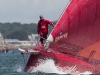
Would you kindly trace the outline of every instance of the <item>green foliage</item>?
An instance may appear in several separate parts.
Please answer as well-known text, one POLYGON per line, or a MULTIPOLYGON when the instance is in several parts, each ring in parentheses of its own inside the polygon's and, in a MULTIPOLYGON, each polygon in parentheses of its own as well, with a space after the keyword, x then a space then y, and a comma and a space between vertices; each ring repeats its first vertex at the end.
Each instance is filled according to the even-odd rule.
POLYGON ((24 40, 28 39, 27 36, 27 35, 26 31, 20 30, 18 31, 16 31, 8 35, 7 38, 17 39, 24 40))
MULTIPOLYGON (((0 31, 2 34, 5 40, 6 39, 15 39, 24 40, 28 40, 28 35, 35 34, 37 34, 37 24, 33 23, 27 24, 23 24, 16 22, 12 23, 0 23, 0 31)), ((49 28, 50 29, 49 32, 49 34, 52 29, 53 29, 50 25, 49 28)), ((53 22, 56 23, 56 22, 57 21, 53 22)))

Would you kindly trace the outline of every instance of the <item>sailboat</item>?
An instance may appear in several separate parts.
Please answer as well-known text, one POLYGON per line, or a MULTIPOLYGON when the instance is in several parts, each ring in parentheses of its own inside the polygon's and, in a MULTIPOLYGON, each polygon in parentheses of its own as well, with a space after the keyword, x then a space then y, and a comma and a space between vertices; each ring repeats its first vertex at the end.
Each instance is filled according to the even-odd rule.
MULTIPOLYGON (((93 73, 100 73, 100 1, 98 0, 71 0, 68 6, 66 6, 66 7, 56 24, 55 28, 53 29, 48 38, 45 45, 45 50, 41 49, 38 49, 36 50, 40 52, 36 54, 34 54, 34 53, 30 55, 29 59, 26 65, 24 70, 27 72, 31 72, 34 68, 31 68, 37 66, 39 62, 38 60, 40 59, 45 60, 48 58, 49 59, 51 59, 55 61, 55 65, 60 67, 63 68, 67 66, 71 67, 74 66, 77 68, 74 70, 81 72, 89 71, 93 73)), ((33 49, 34 51, 34 48, 33 49)))

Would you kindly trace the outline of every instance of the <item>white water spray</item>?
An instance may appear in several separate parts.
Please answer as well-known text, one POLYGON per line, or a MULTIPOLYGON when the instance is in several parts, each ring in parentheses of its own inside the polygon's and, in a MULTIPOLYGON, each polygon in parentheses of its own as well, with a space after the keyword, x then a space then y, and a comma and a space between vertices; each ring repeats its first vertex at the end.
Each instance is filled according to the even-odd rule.
POLYGON ((74 75, 80 75, 80 74, 83 74, 84 75, 92 74, 92 73, 87 71, 86 72, 82 73, 79 72, 79 71, 76 71, 76 65, 75 66, 69 67, 68 66, 63 68, 63 69, 56 66, 55 66, 54 61, 52 59, 45 60, 45 61, 43 60, 44 61, 40 60, 41 61, 40 64, 37 67, 33 67, 31 68, 32 71, 31 72, 57 73, 57 74, 74 74, 74 75), (34 69, 33 68, 34 68, 34 69), (33 69, 33 70, 32 69, 33 69))
POLYGON ((23 72, 23 66, 22 66, 18 64, 14 66, 13 70, 20 73, 21 72, 23 72))

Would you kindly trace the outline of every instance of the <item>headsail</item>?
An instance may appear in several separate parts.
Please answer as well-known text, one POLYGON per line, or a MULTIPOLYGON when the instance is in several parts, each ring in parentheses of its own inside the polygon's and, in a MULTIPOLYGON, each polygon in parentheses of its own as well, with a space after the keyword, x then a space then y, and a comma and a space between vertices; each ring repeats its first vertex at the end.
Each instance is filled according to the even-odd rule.
POLYGON ((52 32, 50 36, 52 35, 53 41, 54 42, 50 44, 50 48, 54 49, 52 50, 57 50, 65 53, 76 54, 77 54, 78 51, 83 49, 96 43, 100 41, 100 34, 99 36, 100 30, 100 1, 98 0, 72 0, 70 4, 65 10, 62 15, 60 19, 57 23, 56 26, 52 32))

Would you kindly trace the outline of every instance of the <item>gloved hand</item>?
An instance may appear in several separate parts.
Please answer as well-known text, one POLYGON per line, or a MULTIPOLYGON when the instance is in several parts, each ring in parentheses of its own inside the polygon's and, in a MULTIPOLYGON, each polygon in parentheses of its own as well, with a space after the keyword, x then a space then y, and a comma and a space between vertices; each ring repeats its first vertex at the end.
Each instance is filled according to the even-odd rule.
POLYGON ((53 27, 55 27, 55 25, 53 23, 53 27))

